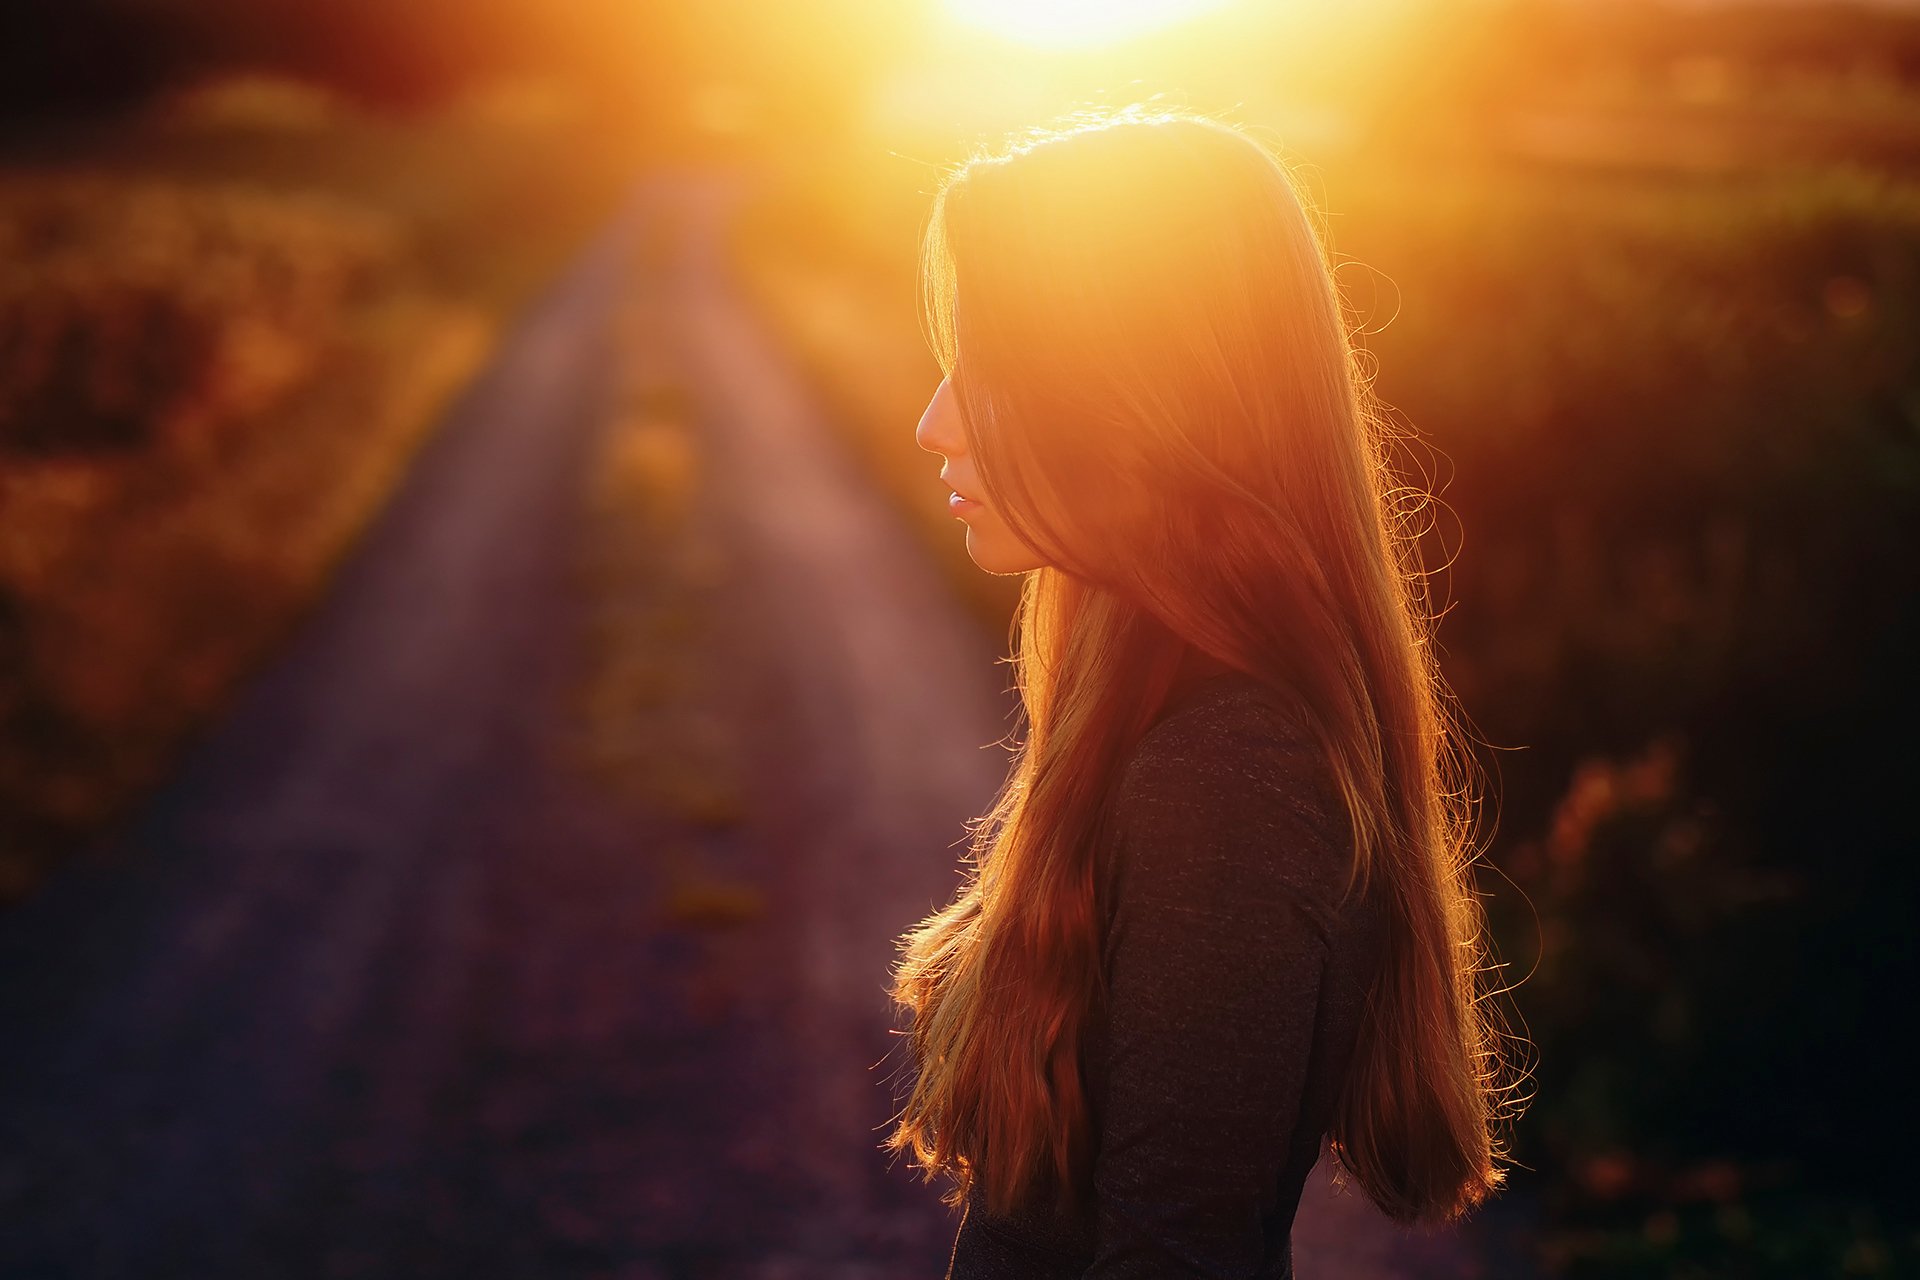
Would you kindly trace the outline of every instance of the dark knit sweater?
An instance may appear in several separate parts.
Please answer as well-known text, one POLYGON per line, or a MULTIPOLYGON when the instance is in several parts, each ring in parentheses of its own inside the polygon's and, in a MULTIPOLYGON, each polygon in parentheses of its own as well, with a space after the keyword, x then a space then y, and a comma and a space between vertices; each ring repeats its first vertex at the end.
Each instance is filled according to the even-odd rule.
POLYGON ((1084 1058, 1094 1144, 1093 1197, 1078 1221, 1038 1208, 1005 1217, 988 1215, 978 1189, 968 1200, 950 1260, 947 1280, 1174 1280, 1178 1277, 1292 1277, 1291 1227, 1306 1177, 1320 1154, 1386 934, 1379 880, 1342 903, 1351 856, 1350 826, 1329 769, 1296 717, 1250 678, 1233 673, 1207 678, 1178 695, 1126 760, 1112 802, 1111 840, 1102 864, 1108 1009, 1089 1026, 1084 1058))

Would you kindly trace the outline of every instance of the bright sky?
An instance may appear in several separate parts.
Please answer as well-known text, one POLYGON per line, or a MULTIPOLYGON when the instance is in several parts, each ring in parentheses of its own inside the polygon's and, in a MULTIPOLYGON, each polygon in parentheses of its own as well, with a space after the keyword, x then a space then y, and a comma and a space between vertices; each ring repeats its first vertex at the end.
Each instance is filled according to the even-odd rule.
POLYGON ((962 21, 1026 43, 1049 47, 1092 46, 1140 35, 1221 6, 1228 0, 946 0, 948 10, 962 21))

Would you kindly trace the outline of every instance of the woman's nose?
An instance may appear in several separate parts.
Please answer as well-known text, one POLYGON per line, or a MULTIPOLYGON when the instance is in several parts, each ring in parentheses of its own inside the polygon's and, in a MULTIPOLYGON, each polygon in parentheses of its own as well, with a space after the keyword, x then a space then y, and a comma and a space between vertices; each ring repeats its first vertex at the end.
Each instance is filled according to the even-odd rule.
POLYGON ((960 454, 960 433, 956 430, 957 420, 951 387, 947 379, 943 379, 923 412, 915 431, 916 442, 925 450, 951 457, 960 454))

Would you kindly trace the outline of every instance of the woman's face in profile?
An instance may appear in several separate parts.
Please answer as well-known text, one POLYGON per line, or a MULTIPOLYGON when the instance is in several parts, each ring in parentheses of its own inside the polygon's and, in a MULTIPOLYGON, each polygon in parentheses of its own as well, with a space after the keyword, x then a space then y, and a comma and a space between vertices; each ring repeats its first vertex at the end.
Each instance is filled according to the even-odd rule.
POLYGON ((967 444, 963 420, 951 382, 943 378, 916 426, 915 439, 922 448, 942 456, 945 464, 940 475, 954 495, 949 498, 950 510, 966 524, 966 545, 969 556, 984 571, 995 574, 1016 574, 1045 566, 1046 560, 1019 539, 993 507, 986 502, 967 444))

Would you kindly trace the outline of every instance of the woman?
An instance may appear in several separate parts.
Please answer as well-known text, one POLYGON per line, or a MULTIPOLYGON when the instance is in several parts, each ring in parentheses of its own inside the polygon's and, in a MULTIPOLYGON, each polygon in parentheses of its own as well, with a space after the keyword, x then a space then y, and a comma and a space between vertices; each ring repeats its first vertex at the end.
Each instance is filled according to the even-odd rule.
POLYGON ((965 1207, 949 1277, 1291 1276, 1293 1213, 1324 1142, 1373 1202, 1399 1223, 1454 1220, 1502 1186, 1497 1035, 1479 984, 1487 948, 1470 878, 1469 805, 1430 640, 1432 620, 1368 388, 1358 372, 1325 255, 1283 161, 1245 130, 1196 115, 1123 113, 1043 135, 965 164, 940 190, 924 246, 932 338, 945 374, 915 434, 943 463, 972 559, 988 573, 1024 574, 1014 664, 1026 725, 1007 784, 972 832, 971 872, 957 900, 906 935, 891 994, 912 1019, 913 1089, 885 1147, 955 1181, 946 1203, 965 1207))

